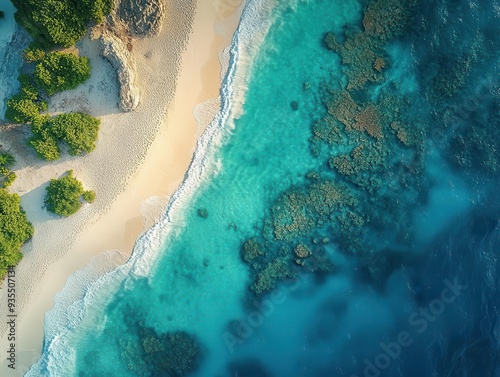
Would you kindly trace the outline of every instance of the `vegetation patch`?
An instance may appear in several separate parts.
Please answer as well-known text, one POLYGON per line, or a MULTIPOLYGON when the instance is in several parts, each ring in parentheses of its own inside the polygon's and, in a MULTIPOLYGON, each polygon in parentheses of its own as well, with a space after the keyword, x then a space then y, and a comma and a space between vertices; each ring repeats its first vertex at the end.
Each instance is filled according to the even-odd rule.
POLYGON ((28 220, 20 205, 20 197, 16 194, 10 194, 5 188, 0 188, 0 280, 5 277, 8 268, 17 265, 22 258, 20 248, 27 240, 33 236, 34 230, 31 224, 28 220))
POLYGON ((91 191, 85 191, 81 182, 76 179, 73 175, 73 171, 69 170, 64 177, 57 179, 52 179, 49 185, 46 189, 45 203, 47 207, 47 210, 58 215, 66 217, 76 213, 81 207, 82 203, 81 199, 84 195, 88 198, 95 198, 95 194, 91 191))
POLYGON ((12 2, 17 9, 15 16, 17 22, 25 28, 35 40, 41 43, 46 47, 59 46, 69 47, 75 44, 86 32, 86 28, 90 22, 98 23, 102 22, 105 16, 110 13, 114 3, 114 0, 83 0, 79 1, 65 0, 13 0, 12 2))
MULTIPOLYGON (((34 71, 34 79, 38 86, 46 91, 50 95, 63 91, 73 89, 90 78, 91 69, 89 60, 85 57, 80 57, 71 53, 51 52, 44 55, 36 65, 34 71)), ((27 56, 31 57, 31 53, 27 56)))
POLYGON ((48 107, 48 103, 42 99, 38 88, 30 76, 25 74, 20 74, 18 80, 21 85, 20 91, 8 100, 6 108, 5 117, 14 123, 29 123, 35 121, 41 112, 46 111, 48 107))
POLYGON ((15 159, 13 155, 7 152, 0 152, 0 176, 1 174, 0 183, 0 188, 7 188, 13 183, 16 178, 16 173, 9 169, 15 164, 15 159))
POLYGON ((29 143, 35 150, 39 156, 47 160, 57 160, 61 155, 60 144, 67 146, 69 154, 74 155, 79 155, 92 152, 95 148, 98 137, 100 125, 100 120, 84 113, 70 113, 66 114, 61 114, 51 118, 49 116, 41 117, 35 122, 32 123, 32 129, 33 135, 29 143))

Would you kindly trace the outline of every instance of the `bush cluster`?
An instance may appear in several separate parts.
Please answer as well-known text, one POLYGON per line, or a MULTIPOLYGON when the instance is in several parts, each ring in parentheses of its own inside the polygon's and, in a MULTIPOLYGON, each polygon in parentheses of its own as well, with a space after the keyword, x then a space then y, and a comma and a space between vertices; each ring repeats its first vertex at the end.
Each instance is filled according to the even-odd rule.
POLYGON ((68 148, 68 152, 72 155, 80 155, 84 153, 89 153, 95 149, 99 131, 100 124, 100 120, 84 113, 69 113, 65 114, 61 114, 51 118, 48 116, 40 117, 37 121, 32 124, 33 137, 30 139, 29 143, 35 150, 39 156, 47 160, 57 160, 61 155, 60 144, 65 144, 68 148))
POLYGON ((9 169, 15 163, 15 159, 13 155, 7 152, 0 152, 0 174, 3 178, 0 179, 0 188, 7 188, 13 183, 16 178, 16 174, 9 169))
POLYGON ((73 171, 69 170, 65 176, 58 179, 52 179, 49 185, 46 189, 47 193, 46 194, 45 201, 48 211, 66 217, 76 213, 81 207, 82 203, 80 197, 94 199, 96 194, 92 191, 85 191, 81 182, 76 179, 73 175, 73 171))
POLYGON ((34 230, 32 226, 28 221, 25 214, 20 205, 20 197, 16 194, 10 194, 6 189, 0 188, 0 280, 5 276, 8 268, 16 265, 21 260, 22 256, 20 249, 23 244, 33 235, 34 230))
POLYGON ((38 86, 46 91, 50 95, 63 91, 76 88, 80 84, 86 81, 90 76, 91 69, 89 60, 85 57, 80 57, 71 53, 51 52, 44 55, 35 67, 34 74, 34 79, 38 86))
POLYGON ((36 40, 42 43, 47 47, 58 45, 66 47, 70 47, 86 33, 86 27, 91 22, 100 23, 111 10, 113 6, 113 0, 81 0, 77 1, 67 0, 14 0, 12 1, 17 10, 15 17, 17 22, 25 28, 31 35, 36 40))
POLYGON ((5 118, 15 123, 29 123, 34 121, 39 115, 39 113, 47 110, 48 106, 47 102, 42 99, 38 89, 29 75, 22 74, 17 78, 21 85, 20 91, 8 100, 6 108, 5 118))
POLYGON ((43 48, 39 43, 33 42, 24 50, 23 55, 24 60, 28 63, 37 62, 43 59, 46 53, 45 52, 43 48))

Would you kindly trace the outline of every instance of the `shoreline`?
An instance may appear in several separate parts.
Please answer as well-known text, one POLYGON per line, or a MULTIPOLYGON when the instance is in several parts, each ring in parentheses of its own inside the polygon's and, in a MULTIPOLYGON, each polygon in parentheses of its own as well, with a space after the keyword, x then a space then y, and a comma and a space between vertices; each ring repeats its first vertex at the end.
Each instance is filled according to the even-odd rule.
MULTIPOLYGON (((59 375, 61 371, 69 370, 76 361, 76 355, 72 344, 79 336, 71 331, 77 327, 81 328, 101 326, 101 308, 105 308, 108 302, 123 283, 128 284, 127 276, 146 276, 159 257, 155 255, 166 241, 167 237, 176 226, 177 216, 182 217, 184 213, 182 206, 196 193, 199 186, 207 181, 207 170, 217 173, 218 163, 213 158, 220 145, 232 132, 233 126, 227 126, 227 120, 234 117, 233 108, 235 104, 239 112, 244 99, 244 88, 251 70, 255 51, 260 48, 254 44, 256 31, 263 40, 271 26, 275 3, 270 6, 262 1, 252 1, 252 7, 245 1, 237 8, 232 17, 233 26, 236 32, 221 57, 222 71, 219 98, 210 100, 196 106, 194 113, 196 120, 200 119, 200 108, 211 109, 216 116, 210 118, 209 124, 196 143, 195 151, 181 185, 175 190, 166 207, 162 206, 161 216, 150 228, 137 239, 132 256, 126 263, 111 268, 104 273, 82 284, 78 282, 79 274, 85 274, 83 269, 72 275, 64 290, 57 294, 54 308, 46 314, 44 350, 42 357, 30 370, 27 376, 37 376, 46 371, 51 374, 59 375), (255 29, 254 19, 264 20, 263 27, 255 29), (80 294, 74 298, 73 286, 80 294), (216 107, 219 111, 213 111, 214 103, 218 103, 216 107), (87 310, 91 305, 94 310, 87 310), (236 104, 232 101, 238 99, 236 104)), ((92 266, 87 264, 88 271, 92 273, 92 266)))
MULTIPOLYGON (((232 35, 217 34, 217 25, 222 22, 221 14, 212 5, 199 1, 196 5, 196 13, 186 46, 181 55, 181 63, 176 75, 177 82, 170 103, 165 104, 158 119, 152 119, 151 123, 157 122, 158 130, 146 148, 147 152, 124 190, 109 203, 104 203, 102 213, 87 213, 86 225, 75 234, 73 243, 68 250, 42 273, 43 277, 35 282, 36 290, 22 289, 30 302, 23 307, 19 316, 17 348, 18 356, 17 365, 26 369, 40 356, 43 336, 43 318, 52 305, 54 294, 63 288, 69 276, 87 265, 91 258, 108 250, 118 250, 128 257, 138 236, 158 218, 166 202, 182 181, 192 158, 196 142, 202 131, 196 121, 193 112, 197 104, 217 97, 220 89, 220 72, 219 53, 230 43, 232 35), (158 205, 143 205, 145 201, 154 201, 156 196, 158 205), (200 71, 200 76, 192 74, 200 71), (147 217, 145 225, 144 213, 147 217)), ((75 160, 69 158, 53 167, 39 162, 38 169, 25 167, 26 175, 57 173, 65 169, 65 165, 71 165, 77 176, 90 187, 98 180, 82 168, 75 168, 74 165, 84 165, 91 155, 75 160)), ((159 43, 158 39, 177 28, 167 16, 161 36, 151 38, 134 46, 134 53, 145 55, 159 43)), ((142 78, 149 73, 150 81, 154 80, 162 70, 160 63, 164 63, 161 58, 156 64, 142 65, 140 77, 142 86, 148 84, 142 78)), ((15 187, 23 196, 23 203, 29 215, 34 203, 28 206, 25 202, 39 201, 44 185, 37 187, 38 195, 30 195, 29 187, 15 187)), ((38 219, 42 223, 63 222, 73 219, 55 219, 47 214, 38 219)), ((104 114, 101 138, 105 138, 116 129, 105 130, 108 116, 104 114)), ((131 115, 119 113, 111 116, 123 121, 131 115)), ((32 243, 27 254, 41 252, 32 243)), ((21 264, 27 265, 31 260, 26 257, 21 264)), ((19 283, 26 268, 18 275, 19 283)), ((99 141, 98 149, 102 149, 103 140, 99 141)), ((144 105, 140 105, 138 112, 144 111, 144 105)), ((67 100, 73 93, 68 93, 63 100, 67 100)), ((164 75, 172 75, 168 68, 164 75)), ((148 101, 147 93, 143 98, 144 102, 148 101)), ((7 365, 3 359, 2 370, 7 365)), ((37 229, 38 221, 32 221, 37 229)), ((237 27, 234 22, 229 29, 237 27)), ((37 185, 32 180, 30 185, 37 185)), ((93 107, 89 103, 92 114, 93 107)))

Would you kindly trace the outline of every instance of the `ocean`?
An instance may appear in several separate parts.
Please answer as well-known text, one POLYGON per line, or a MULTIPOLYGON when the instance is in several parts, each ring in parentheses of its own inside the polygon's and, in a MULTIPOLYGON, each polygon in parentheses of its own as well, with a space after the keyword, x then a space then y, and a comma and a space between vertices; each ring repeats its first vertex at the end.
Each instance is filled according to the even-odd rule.
POLYGON ((500 264, 498 256, 500 243, 498 173, 500 167, 499 32, 500 4, 496 1, 290 0, 273 4, 248 0, 230 50, 229 69, 223 82, 221 111, 202 137, 186 180, 173 198, 160 222, 138 239, 131 261, 88 285, 78 299, 64 300, 71 293, 63 290, 46 318, 43 356, 26 376, 237 376, 241 377, 424 376, 500 376, 500 264))

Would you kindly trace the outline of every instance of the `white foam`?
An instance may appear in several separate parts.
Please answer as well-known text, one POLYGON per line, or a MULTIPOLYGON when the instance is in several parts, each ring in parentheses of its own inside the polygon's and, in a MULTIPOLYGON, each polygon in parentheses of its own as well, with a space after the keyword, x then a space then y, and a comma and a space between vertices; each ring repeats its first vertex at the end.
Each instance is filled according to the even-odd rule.
MULTIPOLYGON (((131 275, 147 277, 155 261, 162 256, 158 252, 169 235, 176 232, 178 221, 172 221, 176 217, 182 218, 182 210, 191 199, 195 191, 207 180, 214 177, 220 167, 220 162, 214 157, 217 151, 234 126, 232 119, 241 113, 247 81, 250 74, 255 56, 272 23, 272 13, 275 3, 264 0, 250 0, 243 5, 241 18, 230 47, 226 49, 221 57, 221 66, 227 68, 222 76, 220 110, 200 138, 184 182, 173 195, 162 217, 153 227, 140 236, 128 262, 110 271, 116 254, 110 253, 94 261, 85 268, 73 274, 62 291, 54 299, 54 307, 46 314, 44 343, 42 357, 25 375, 34 377, 72 375, 75 367, 75 355, 69 334, 72 329, 76 334, 85 332, 84 322, 92 324, 94 332, 102 311, 123 282, 130 289, 131 275), (99 269, 93 264, 97 262, 102 265, 99 269), (87 309, 93 306, 93 313, 87 309)), ((208 110, 200 107, 195 110, 195 115, 201 123, 208 118, 203 114, 208 110)), ((213 108, 216 103, 212 102, 205 105, 213 108)))

